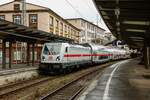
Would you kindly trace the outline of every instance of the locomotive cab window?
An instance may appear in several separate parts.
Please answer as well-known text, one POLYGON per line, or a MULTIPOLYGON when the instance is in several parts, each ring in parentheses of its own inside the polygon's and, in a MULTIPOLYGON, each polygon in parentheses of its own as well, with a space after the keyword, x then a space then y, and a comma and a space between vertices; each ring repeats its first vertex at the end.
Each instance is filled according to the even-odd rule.
POLYGON ((44 54, 47 55, 56 55, 60 54, 61 49, 61 45, 45 45, 45 47, 43 51, 44 54))
POLYGON ((48 55, 49 53, 48 47, 46 46, 45 45, 43 52, 43 54, 48 55))

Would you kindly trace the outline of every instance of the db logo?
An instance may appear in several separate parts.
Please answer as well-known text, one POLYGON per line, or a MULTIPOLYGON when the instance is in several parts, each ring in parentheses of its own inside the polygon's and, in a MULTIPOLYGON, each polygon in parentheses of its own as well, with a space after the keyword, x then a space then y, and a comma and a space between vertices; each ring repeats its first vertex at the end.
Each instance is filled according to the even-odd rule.
POLYGON ((51 60, 54 58, 51 56, 49 56, 48 59, 51 60))

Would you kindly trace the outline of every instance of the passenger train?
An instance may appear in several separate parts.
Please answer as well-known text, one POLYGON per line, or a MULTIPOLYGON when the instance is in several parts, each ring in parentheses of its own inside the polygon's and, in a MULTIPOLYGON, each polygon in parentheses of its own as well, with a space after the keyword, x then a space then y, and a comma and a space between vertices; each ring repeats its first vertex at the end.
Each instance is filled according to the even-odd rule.
POLYGON ((41 60, 39 68, 39 71, 43 73, 49 73, 53 74, 54 73, 62 73, 76 69, 82 66, 83 65, 89 65, 102 63, 107 62, 113 60, 115 60, 129 58, 129 55, 127 51, 114 48, 112 48, 104 46, 92 44, 84 44, 80 45, 78 44, 60 43, 45 43, 42 49, 41 56, 41 60))

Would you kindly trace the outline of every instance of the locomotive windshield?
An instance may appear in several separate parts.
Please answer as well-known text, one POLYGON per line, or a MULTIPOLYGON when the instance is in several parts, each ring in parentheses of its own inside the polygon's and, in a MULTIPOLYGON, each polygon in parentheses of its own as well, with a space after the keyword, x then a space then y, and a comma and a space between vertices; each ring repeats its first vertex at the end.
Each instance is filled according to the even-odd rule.
POLYGON ((48 55, 58 55, 59 54, 61 49, 61 45, 45 45, 43 52, 43 54, 48 55))

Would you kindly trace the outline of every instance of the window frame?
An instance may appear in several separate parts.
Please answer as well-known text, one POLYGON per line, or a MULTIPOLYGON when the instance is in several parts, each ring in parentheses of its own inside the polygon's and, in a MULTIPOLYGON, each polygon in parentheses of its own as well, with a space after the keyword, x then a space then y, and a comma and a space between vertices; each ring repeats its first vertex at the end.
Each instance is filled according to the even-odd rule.
POLYGON ((59 28, 59 20, 57 19, 55 20, 56 24, 56 28, 59 28))
POLYGON ((13 23, 18 24, 21 24, 22 23, 22 19, 20 14, 15 14, 17 15, 13 15, 13 23), (19 19, 20 17, 20 19, 19 23, 14 21, 17 19, 19 19), (18 18, 14 18, 18 16, 19 16, 18 18))
POLYGON ((20 8, 20 4, 14 4, 14 11, 20 11, 21 9, 20 8))
POLYGON ((29 23, 32 24, 37 24, 38 22, 38 15, 36 14, 29 14, 29 23), (32 19, 33 17, 35 18, 37 19, 32 19), (35 22, 32 20, 37 20, 35 22), (35 16, 36 16, 37 17, 35 17, 35 16))
POLYGON ((67 25, 64 25, 65 28, 65 32, 67 32, 67 25))
POLYGON ((5 15, 0 15, 0 19, 3 20, 5 20, 5 15), (3 18, 2 19, 2 17, 3 17, 3 18))
POLYGON ((60 25, 60 30, 63 31, 63 22, 61 22, 60 25))
POLYGON ((49 18, 49 25, 52 26, 54 25, 54 19, 51 15, 49 18))

